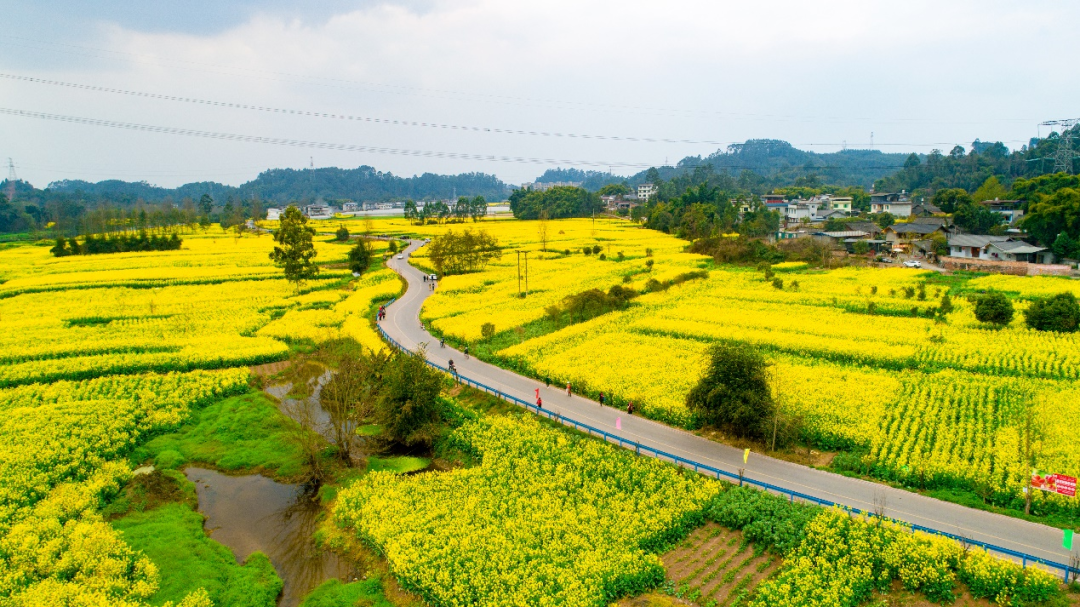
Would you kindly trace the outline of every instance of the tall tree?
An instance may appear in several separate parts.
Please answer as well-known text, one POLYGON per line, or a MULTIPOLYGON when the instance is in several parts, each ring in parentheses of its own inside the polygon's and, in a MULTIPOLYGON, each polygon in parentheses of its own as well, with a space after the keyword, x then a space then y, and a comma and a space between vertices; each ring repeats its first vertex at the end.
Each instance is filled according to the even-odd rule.
POLYGON ((307 219, 295 206, 290 205, 281 217, 278 230, 274 234, 274 239, 278 244, 270 254, 270 258, 275 264, 284 269, 285 278, 293 283, 298 291, 302 283, 317 276, 319 269, 313 259, 318 255, 311 240, 315 232, 314 228, 307 225, 307 219))
POLYGON ((354 247, 351 248, 348 255, 349 267, 353 274, 357 276, 363 275, 367 269, 373 256, 373 248, 369 240, 365 238, 361 238, 354 247))

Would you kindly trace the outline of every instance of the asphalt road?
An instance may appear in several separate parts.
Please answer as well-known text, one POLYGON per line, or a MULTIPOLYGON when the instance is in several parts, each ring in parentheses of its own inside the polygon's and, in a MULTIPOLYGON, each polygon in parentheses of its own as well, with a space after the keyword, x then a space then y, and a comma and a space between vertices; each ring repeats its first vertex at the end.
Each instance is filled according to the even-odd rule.
POLYGON ((387 318, 380 323, 387 334, 409 350, 426 343, 428 359, 445 367, 451 358, 462 375, 529 402, 535 402, 535 390, 539 387, 545 408, 580 422, 673 454, 734 473, 742 466, 747 477, 844 505, 876 512, 883 503, 885 516, 984 542, 1063 564, 1069 564, 1069 552, 1062 547, 1063 531, 1049 526, 973 509, 883 485, 819 470, 752 452, 747 465, 742 465, 743 451, 639 416, 628 416, 624 410, 607 407, 580 396, 567 396, 564 388, 546 387, 541 383, 472 358, 466 360, 463 354, 449 347, 442 348, 420 323, 419 314, 423 302, 432 292, 421 271, 408 264, 408 255, 422 245, 423 241, 413 241, 400 260, 395 257, 387 265, 407 278, 407 292, 387 309, 387 318), (616 420, 621 420, 621 429, 616 429, 616 420))

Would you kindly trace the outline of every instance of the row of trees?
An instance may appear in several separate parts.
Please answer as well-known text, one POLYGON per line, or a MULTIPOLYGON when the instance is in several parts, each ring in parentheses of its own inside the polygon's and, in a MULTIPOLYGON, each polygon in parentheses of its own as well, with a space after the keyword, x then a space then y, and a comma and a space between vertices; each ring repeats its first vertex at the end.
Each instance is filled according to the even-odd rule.
POLYGON ((604 210, 599 195, 579 187, 559 186, 545 190, 517 189, 509 197, 510 208, 514 216, 519 219, 538 219, 542 218, 555 219, 575 217, 589 217, 604 210))
POLYGON ((183 242, 175 232, 168 236, 148 235, 144 230, 136 234, 126 234, 101 236, 87 235, 81 244, 74 238, 66 239, 58 237, 55 244, 49 251, 56 257, 62 257, 72 255, 87 255, 111 253, 159 251, 179 250, 183 242))
POLYGON ((660 201, 648 205, 646 223, 647 227, 668 233, 672 233, 689 240, 694 240, 736 231, 747 236, 764 236, 776 231, 781 223, 780 215, 764 207, 756 197, 752 198, 722 190, 703 183, 693 188, 687 188, 682 195, 667 201, 660 201), (736 205, 744 202, 750 206, 749 211, 741 215, 736 205), (733 196, 737 204, 732 203, 733 196))
POLYGON ((442 223, 453 220, 461 222, 470 219, 475 222, 483 218, 487 212, 487 200, 482 196, 476 196, 471 198, 465 197, 460 197, 452 208, 442 201, 430 202, 420 207, 411 199, 405 203, 404 212, 405 218, 413 221, 420 226, 433 220, 442 223))

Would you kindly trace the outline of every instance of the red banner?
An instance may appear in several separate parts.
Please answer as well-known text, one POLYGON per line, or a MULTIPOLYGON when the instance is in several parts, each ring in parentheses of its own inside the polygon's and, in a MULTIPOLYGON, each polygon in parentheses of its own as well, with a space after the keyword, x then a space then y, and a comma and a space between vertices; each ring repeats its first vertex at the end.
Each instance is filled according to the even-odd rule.
POLYGON ((1044 491, 1056 493, 1070 497, 1076 497, 1076 478, 1060 474, 1051 474, 1041 475, 1037 472, 1032 475, 1031 482, 1031 486, 1044 491))

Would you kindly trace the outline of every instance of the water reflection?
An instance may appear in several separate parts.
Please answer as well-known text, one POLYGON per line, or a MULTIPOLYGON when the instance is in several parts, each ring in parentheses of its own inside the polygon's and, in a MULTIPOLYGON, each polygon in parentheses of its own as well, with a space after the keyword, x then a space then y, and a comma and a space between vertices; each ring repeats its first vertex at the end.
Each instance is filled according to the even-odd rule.
POLYGON ((212 470, 190 467, 185 470, 186 476, 196 485, 199 509, 206 517, 205 527, 214 539, 229 547, 238 561, 243 562, 253 551, 262 551, 267 555, 284 582, 283 594, 279 602, 282 607, 296 607, 305 595, 327 579, 336 578, 347 581, 359 576, 352 566, 332 553, 317 548, 312 539, 320 514, 320 507, 301 486, 279 483, 260 475, 228 476, 212 470))

